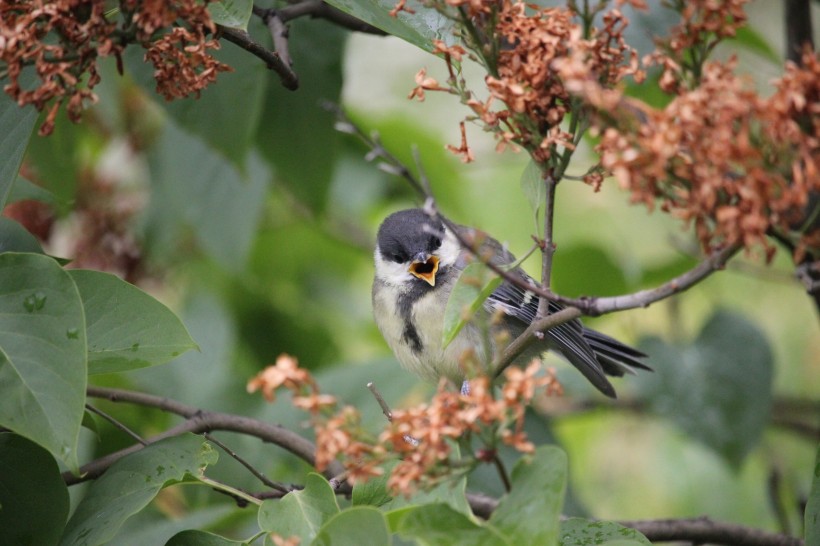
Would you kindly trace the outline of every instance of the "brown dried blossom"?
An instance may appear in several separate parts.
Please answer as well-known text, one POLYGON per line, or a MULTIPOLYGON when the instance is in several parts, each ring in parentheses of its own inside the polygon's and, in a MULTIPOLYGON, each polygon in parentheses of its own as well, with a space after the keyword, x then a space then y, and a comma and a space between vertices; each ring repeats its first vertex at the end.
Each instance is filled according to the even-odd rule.
POLYGON ((681 23, 672 28, 668 38, 659 42, 657 51, 646 58, 644 62, 648 65, 655 64, 661 66, 662 70, 659 85, 665 92, 677 94, 694 87, 699 83, 702 65, 706 60, 709 52, 723 39, 735 36, 738 29, 746 24, 747 18, 744 7, 748 0, 695 0, 684 2, 678 2, 676 6, 681 16, 681 23))
POLYGON ((408 495, 420 488, 427 488, 471 468, 475 463, 489 461, 498 441, 525 453, 535 449, 523 430, 525 410, 539 392, 552 396, 563 394, 552 368, 543 375, 541 362, 535 358, 525 369, 509 368, 504 373, 505 381, 498 394, 493 389, 490 378, 483 376, 470 381, 470 392, 465 394, 451 390, 444 379, 429 404, 393 411, 390 423, 376 440, 362 428, 360 411, 350 406, 345 406, 332 413, 328 411, 336 406, 335 398, 320 394, 313 378, 306 370, 300 368, 295 358, 284 354, 248 382, 248 392, 260 390, 268 401, 273 401, 275 388, 284 387, 294 392, 294 405, 311 412, 311 419, 316 436, 316 468, 321 472, 337 459, 343 463, 347 480, 354 484, 384 474, 384 464, 399 458, 388 479, 388 487, 395 492, 408 495), (473 456, 457 457, 453 447, 457 441, 468 435, 474 435, 485 444, 473 456))
POLYGON ((86 105, 98 100, 92 89, 100 82, 97 64, 100 57, 115 56, 118 60, 128 43, 138 42, 149 51, 147 57, 155 64, 159 91, 169 99, 197 93, 216 78, 216 73, 229 68, 213 59, 207 50, 218 47, 216 40, 206 40, 204 36, 216 30, 204 3, 197 0, 178 0, 170 2, 155 0, 132 0, 122 3, 120 12, 129 15, 122 18, 121 26, 109 16, 107 3, 101 0, 30 0, 26 1, 7 1, 0 4, 0 63, 8 80, 3 90, 21 106, 31 105, 39 111, 48 110, 39 134, 51 134, 58 110, 65 108, 71 120, 78 121, 86 105), (29 74, 37 78, 33 85, 23 84, 29 74), (165 35, 161 32, 173 24, 180 24, 165 35))
POLYGON ((661 111, 643 107, 640 117, 622 127, 616 124, 604 130, 599 149, 603 167, 613 172, 621 185, 632 192, 632 199, 651 208, 659 201, 662 208, 692 224, 703 247, 709 249, 722 245, 739 243, 747 247, 763 246, 769 259, 775 248, 765 239, 770 228, 789 232, 805 218, 805 210, 809 193, 820 191, 818 129, 817 115, 820 74, 816 57, 808 54, 805 68, 790 66, 773 97, 762 99, 745 80, 735 74, 735 62, 705 64, 699 87, 680 94, 661 111))
MULTIPOLYGON (((416 77, 417 86, 409 97, 423 99, 425 90, 444 91, 461 96, 463 102, 473 110, 486 129, 494 133, 501 149, 511 145, 525 147, 537 162, 543 163, 552 160, 557 147, 572 148, 573 136, 560 129, 561 123, 572 108, 569 91, 563 79, 570 69, 567 63, 571 61, 576 81, 589 78, 605 87, 615 87, 628 74, 642 78, 635 52, 625 44, 622 34, 628 22, 617 9, 604 13, 601 28, 591 30, 588 39, 582 39, 582 28, 575 18, 577 14, 568 8, 541 8, 516 0, 441 0, 441 5, 433 3, 443 11, 452 7, 462 8, 468 21, 459 24, 475 26, 475 32, 464 31, 464 36, 474 36, 465 43, 473 50, 472 57, 484 60, 489 69, 485 81, 490 98, 480 101, 455 76, 457 69, 452 63, 461 59, 467 53, 461 46, 447 46, 441 42, 434 42, 434 52, 444 58, 450 73, 449 87, 444 87, 421 71, 416 77), (486 36, 486 43, 472 43, 476 36, 486 36)), ((450 150, 465 157, 466 146, 447 146, 450 150)))
POLYGON ((275 364, 267 366, 247 383, 247 391, 251 393, 261 390, 263 395, 268 402, 275 401, 275 390, 283 386, 289 389, 297 395, 301 394, 306 390, 317 393, 317 387, 315 381, 308 371, 299 367, 298 362, 294 357, 283 353, 277 359, 275 364))

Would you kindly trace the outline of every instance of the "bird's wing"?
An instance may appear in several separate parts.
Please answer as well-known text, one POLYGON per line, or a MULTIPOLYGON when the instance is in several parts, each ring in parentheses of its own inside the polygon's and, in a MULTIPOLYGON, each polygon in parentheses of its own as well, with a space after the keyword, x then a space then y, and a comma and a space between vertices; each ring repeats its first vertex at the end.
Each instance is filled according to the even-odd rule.
MULTIPOLYGON (((549 347, 558 351, 571 363, 597 388, 609 396, 615 397, 614 389, 606 378, 604 370, 595 353, 585 339, 583 326, 579 320, 572 320, 552 328, 546 332, 549 347)), ((537 313, 539 298, 532 292, 512 283, 505 281, 486 299, 485 306, 492 311, 501 310, 509 317, 520 322, 525 328, 534 321, 537 313)), ((534 281, 520 270, 515 272, 526 283, 534 286, 534 281)), ((554 313, 564 308, 555 302, 549 302, 549 312, 554 313)))

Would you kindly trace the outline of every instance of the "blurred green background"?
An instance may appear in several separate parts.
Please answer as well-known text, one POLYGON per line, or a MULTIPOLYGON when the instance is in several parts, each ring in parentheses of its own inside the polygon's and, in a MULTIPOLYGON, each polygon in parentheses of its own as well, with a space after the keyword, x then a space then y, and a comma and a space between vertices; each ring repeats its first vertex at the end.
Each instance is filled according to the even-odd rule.
MULTIPOLYGON (((456 221, 485 229, 520 255, 529 249, 536 223, 519 182, 528 160, 524 153, 496 153, 490 136, 468 125, 468 138, 478 160, 466 166, 443 148, 460 140, 458 122, 468 112, 450 96, 431 93, 423 104, 405 99, 420 68, 443 80, 447 76, 440 60, 398 39, 347 33, 321 20, 297 20, 292 25, 289 44, 302 89, 288 92, 258 59, 226 42, 218 56, 235 68, 195 100, 166 103, 154 94, 150 73, 135 50, 126 59, 126 74, 120 78, 112 64, 104 66, 99 102, 78 126, 61 119, 53 137, 32 139, 22 174, 55 195, 47 247, 52 254, 75 258, 76 266, 105 268, 120 273, 177 310, 201 349, 160 367, 90 379, 96 384, 143 390, 197 406, 258 417, 311 434, 284 395, 271 405, 245 391, 246 380, 285 351, 317 374, 324 390, 359 408, 374 431, 384 418, 364 384, 374 381, 393 408, 424 401, 432 389, 399 367, 375 328, 370 311, 372 244, 380 220, 392 211, 420 204, 408 185, 363 160, 367 150, 352 137, 334 131, 332 115, 319 106, 323 99, 341 103, 360 127, 378 131, 386 148, 412 166, 411 147, 416 146, 442 211, 456 221)), ((570 454, 571 512, 611 519, 665 518, 706 515, 748 525, 799 532, 799 504, 808 492, 816 444, 820 383, 818 313, 794 277, 790 257, 781 251, 769 267, 759 255, 739 256, 723 271, 675 298, 640 309, 585 321, 601 331, 651 351, 652 376, 617 380, 620 403, 609 404, 564 363, 550 356, 567 390, 563 400, 549 401, 528 428, 539 441, 556 441, 570 454), (780 420, 813 419, 814 435, 770 422, 770 408, 780 420), (814 402, 793 410, 783 404, 795 400, 814 402)), ((631 203, 610 179, 598 194, 579 182, 563 181, 557 193, 555 288, 564 295, 615 295, 657 285, 697 263, 695 241, 677 220, 631 203)), ((254 523, 228 499, 206 490, 170 489, 122 530, 116 544, 158 543, 181 528, 241 529, 254 523)), ((751 27, 763 45, 748 39, 722 45, 717 57, 740 54, 740 68, 764 90, 782 70, 783 26, 780 2, 758 1, 750 4, 751 27)), ((216 436, 274 478, 299 484, 308 468, 272 446, 236 435, 216 436)), ((174 422, 168 415, 133 407, 99 404, 145 436, 160 432, 174 422)), ((129 444, 130 439, 100 420, 100 437, 85 431, 86 459, 129 444)), ((212 476, 252 491, 261 486, 234 461, 223 455, 212 476)), ((480 472, 470 487, 498 494, 500 487, 489 473, 480 472)), ((570 174, 583 174, 591 160, 588 142, 574 160, 570 174)), ((643 40, 658 19, 637 24, 634 36, 643 40)), ((469 65, 465 71, 480 90, 482 73, 469 65)), ((254 21, 250 32, 263 40, 267 32, 254 21)), ((537 256, 524 265, 533 274, 541 269, 537 256)))

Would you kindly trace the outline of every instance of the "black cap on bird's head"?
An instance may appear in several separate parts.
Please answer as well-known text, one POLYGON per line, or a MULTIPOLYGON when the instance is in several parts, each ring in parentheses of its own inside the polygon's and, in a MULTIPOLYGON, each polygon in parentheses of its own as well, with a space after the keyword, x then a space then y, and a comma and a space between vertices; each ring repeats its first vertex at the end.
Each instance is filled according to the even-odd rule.
POLYGON ((410 209, 397 212, 386 218, 379 229, 377 237, 378 248, 382 259, 400 264, 409 263, 408 271, 417 278, 426 282, 431 286, 435 286, 436 275, 439 265, 439 257, 434 254, 441 246, 444 235, 444 224, 438 219, 432 217, 420 209, 410 209))

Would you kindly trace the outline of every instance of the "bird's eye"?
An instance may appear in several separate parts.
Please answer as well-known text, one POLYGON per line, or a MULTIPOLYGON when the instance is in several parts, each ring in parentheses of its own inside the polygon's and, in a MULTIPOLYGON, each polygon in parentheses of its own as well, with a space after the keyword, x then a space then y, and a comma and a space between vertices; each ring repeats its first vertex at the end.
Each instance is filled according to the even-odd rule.
POLYGON ((440 238, 436 237, 434 238, 433 238, 431 242, 432 242, 434 248, 438 248, 441 246, 442 242, 440 238))
POLYGON ((394 253, 396 254, 391 255, 391 259, 395 262, 398 263, 402 263, 406 260, 405 259, 403 255, 398 253, 394 253))

